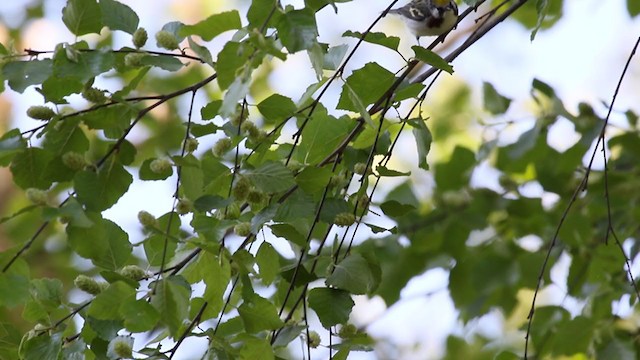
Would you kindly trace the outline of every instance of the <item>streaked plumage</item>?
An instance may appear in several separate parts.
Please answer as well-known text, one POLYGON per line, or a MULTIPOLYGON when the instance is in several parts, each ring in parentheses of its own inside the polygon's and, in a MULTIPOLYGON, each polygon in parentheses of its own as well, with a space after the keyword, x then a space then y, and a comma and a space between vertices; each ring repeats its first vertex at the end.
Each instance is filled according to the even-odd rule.
POLYGON ((410 31, 418 38, 422 36, 437 36, 447 32, 456 24, 458 15, 458 7, 454 0, 413 0, 401 8, 390 10, 388 14, 396 14, 401 15, 410 31))

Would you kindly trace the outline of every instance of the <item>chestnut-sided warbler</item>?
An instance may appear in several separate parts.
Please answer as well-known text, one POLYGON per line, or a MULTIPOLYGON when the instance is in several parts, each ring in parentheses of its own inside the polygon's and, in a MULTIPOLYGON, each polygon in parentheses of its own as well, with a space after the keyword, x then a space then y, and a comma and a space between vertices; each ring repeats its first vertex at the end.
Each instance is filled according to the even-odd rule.
POLYGON ((445 33, 451 29, 456 24, 458 16, 458 7, 454 0, 411 0, 411 2, 401 8, 390 10, 388 14, 396 14, 401 15, 410 31, 415 35, 417 39, 422 36, 437 36, 445 33))

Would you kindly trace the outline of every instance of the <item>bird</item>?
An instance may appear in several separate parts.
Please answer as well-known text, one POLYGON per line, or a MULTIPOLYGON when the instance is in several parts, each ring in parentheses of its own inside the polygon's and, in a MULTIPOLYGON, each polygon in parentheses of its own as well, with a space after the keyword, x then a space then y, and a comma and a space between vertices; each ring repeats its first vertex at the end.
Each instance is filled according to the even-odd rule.
POLYGON ((409 29, 418 41, 421 36, 439 36, 451 30, 456 24, 458 17, 458 7, 454 0, 412 0, 407 4, 400 8, 391 10, 387 13, 392 14, 400 15, 409 29))

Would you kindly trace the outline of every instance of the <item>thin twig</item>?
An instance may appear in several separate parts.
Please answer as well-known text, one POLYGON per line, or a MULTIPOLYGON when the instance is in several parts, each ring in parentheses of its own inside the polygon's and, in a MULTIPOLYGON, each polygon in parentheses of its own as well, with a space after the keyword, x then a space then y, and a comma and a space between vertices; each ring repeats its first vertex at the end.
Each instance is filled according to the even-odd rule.
MULTIPOLYGON (((559 232, 570 210, 575 203, 579 194, 587 188, 589 176, 592 170, 593 164, 600 142, 604 150, 605 144, 605 136, 606 130, 613 107, 622 83, 632 59, 635 54, 640 43, 640 36, 634 46, 629 56, 618 81, 607 115, 605 119, 596 145, 593 150, 592 155, 580 184, 576 188, 567 205, 556 228, 554 235, 549 245, 539 274, 530 309, 528 317, 527 331, 525 337, 525 349, 524 358, 528 360, 529 338, 530 340, 531 329, 537 297, 541 286, 543 277, 547 267, 551 253, 557 241, 559 232)), ((621 244, 613 232, 610 214, 608 218, 609 222, 607 229, 607 236, 609 232, 613 233, 617 243, 621 250, 626 262, 628 273, 632 282, 637 295, 640 295, 632 275, 631 270, 630 263, 621 244)), ((607 207, 610 209, 608 194, 608 190, 605 190, 605 196, 607 199, 607 207)), ((605 176, 606 174, 606 164, 605 166, 605 176)))

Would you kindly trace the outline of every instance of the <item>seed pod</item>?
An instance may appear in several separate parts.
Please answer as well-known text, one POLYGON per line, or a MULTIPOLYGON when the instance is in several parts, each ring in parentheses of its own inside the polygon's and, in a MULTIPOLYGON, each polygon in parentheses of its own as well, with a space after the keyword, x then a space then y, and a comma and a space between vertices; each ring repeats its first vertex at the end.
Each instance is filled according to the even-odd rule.
POLYGON ((83 169, 87 164, 87 163, 83 155, 75 152, 69 151, 62 156, 62 161, 65 166, 75 171, 83 169))
POLYGON ((150 162, 149 166, 151 171, 157 174, 160 174, 169 171, 171 168, 172 164, 169 160, 165 159, 156 159, 150 162))
POLYGON ((39 189, 34 188, 30 188, 26 190, 25 194, 28 200, 34 204, 37 205, 47 205, 48 201, 48 194, 46 191, 39 189))
POLYGON ((213 154, 217 157, 221 157, 222 156, 232 148, 232 142, 230 138, 223 138, 219 140, 218 140, 214 146, 212 150, 213 154))
POLYGON ((234 231, 238 236, 245 237, 250 235, 251 233, 251 224, 248 222, 241 222, 243 223, 236 224, 234 227, 234 231))
POLYGON ((134 33, 132 37, 132 41, 135 47, 139 48, 143 47, 146 43, 148 39, 148 35, 145 29, 143 28, 138 28, 134 33))
POLYGON ((85 275, 78 275, 74 281, 75 286, 79 289, 83 291, 92 295, 98 295, 104 288, 94 279, 85 275))
POLYGON ((134 341, 133 337, 120 335, 114 338, 109 342, 107 350, 107 357, 114 359, 128 359, 132 358, 132 349, 134 341))
POLYGON ((156 218, 151 214, 145 211, 140 211, 138 214, 138 219, 141 224, 145 227, 157 227, 158 223, 156 218))
POLYGON ((343 212, 345 213, 340 213, 335 216, 334 220, 334 224, 338 226, 348 226, 352 225, 355 221, 355 215, 351 213, 349 213, 343 212))
POLYGON ((130 67, 139 67, 143 65, 142 60, 146 55, 143 53, 141 53, 132 52, 125 55, 124 60, 125 66, 130 67))
POLYGON ((165 30, 160 30, 162 31, 157 32, 155 36, 158 47, 164 48, 168 50, 173 50, 178 49, 179 45, 177 38, 170 32, 165 30))
POLYGON ((176 206, 176 212, 181 215, 183 215, 189 213, 193 211, 193 203, 188 199, 183 198, 179 200, 177 205, 176 206))
POLYGON ((46 106, 32 106, 27 109, 27 116, 37 120, 45 120, 43 121, 49 120, 55 116, 55 112, 50 108, 46 106))
POLYGON ((119 271, 121 275, 132 280, 137 281, 147 278, 147 273, 143 269, 136 265, 129 265, 125 266, 119 271))

